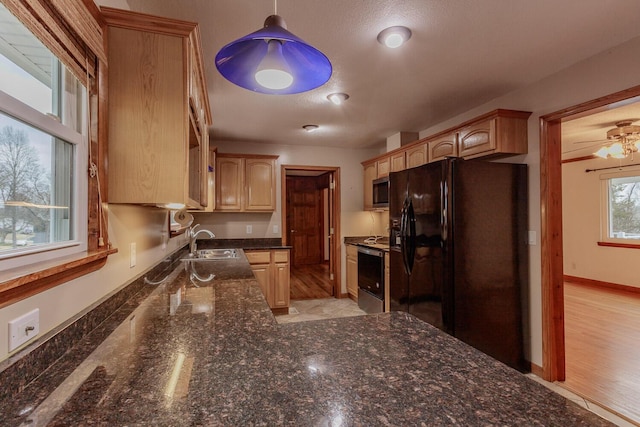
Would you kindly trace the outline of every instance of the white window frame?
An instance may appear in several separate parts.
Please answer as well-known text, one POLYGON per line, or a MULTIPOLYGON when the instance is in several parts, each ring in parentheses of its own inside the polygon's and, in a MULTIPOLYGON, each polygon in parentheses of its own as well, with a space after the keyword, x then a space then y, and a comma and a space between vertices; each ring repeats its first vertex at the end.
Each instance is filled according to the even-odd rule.
MULTIPOLYGON (((55 119, 44 114, 0 90, 0 111, 14 118, 55 137, 62 139, 74 145, 73 186, 72 207, 74 214, 74 222, 72 226, 74 239, 68 241, 17 249, 0 255, 0 270, 7 270, 74 255, 87 251, 88 191, 88 154, 87 137, 60 123, 55 119)), ((83 110, 88 116, 86 97, 82 100, 83 110)))
POLYGON ((616 178, 633 177, 635 176, 640 177, 640 166, 637 167, 629 167, 622 171, 603 173, 599 176, 600 180, 600 206, 601 210, 600 217, 600 238, 602 242, 624 245, 636 245, 640 246, 640 239, 622 238, 609 237, 610 223, 611 222, 609 208, 610 203, 609 184, 609 180, 616 178))

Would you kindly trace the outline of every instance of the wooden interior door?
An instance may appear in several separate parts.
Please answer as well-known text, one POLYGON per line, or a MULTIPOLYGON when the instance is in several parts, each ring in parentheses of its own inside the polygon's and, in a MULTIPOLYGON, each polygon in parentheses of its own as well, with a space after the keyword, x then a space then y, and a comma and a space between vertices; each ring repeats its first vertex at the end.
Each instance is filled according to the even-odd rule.
POLYGON ((322 207, 322 191, 320 187, 318 177, 298 176, 287 177, 287 208, 289 241, 292 247, 292 265, 299 265, 318 264, 323 262, 322 207))

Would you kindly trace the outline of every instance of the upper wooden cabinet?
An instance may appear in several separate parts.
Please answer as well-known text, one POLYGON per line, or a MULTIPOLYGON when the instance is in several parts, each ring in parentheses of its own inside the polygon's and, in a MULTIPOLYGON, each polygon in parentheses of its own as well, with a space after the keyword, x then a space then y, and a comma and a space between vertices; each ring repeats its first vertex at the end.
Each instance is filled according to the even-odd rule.
POLYGON ((379 159, 377 162, 377 178, 380 178, 388 176, 391 169, 391 164, 390 157, 386 157, 379 159))
POLYGON ((528 153, 527 126, 527 120, 531 113, 527 112, 504 110, 498 110, 473 123, 469 123, 458 131, 458 156, 466 158, 471 158, 488 156, 524 154, 528 153))
POLYGON ((373 187, 372 183, 377 177, 377 163, 374 161, 366 164, 363 164, 364 170, 363 202, 365 210, 369 210, 373 209, 373 187))
POLYGON ((428 145, 425 141, 420 143, 406 150, 406 167, 411 168, 419 166, 425 164, 429 161, 429 154, 428 145))
POLYGON ((109 202, 160 205, 179 203, 193 209, 201 209, 208 204, 207 174, 208 156, 208 126, 212 122, 201 58, 200 38, 197 24, 104 7, 101 11, 107 25, 109 103, 108 108, 109 164, 109 202))
POLYGON ((401 152, 392 154, 390 157, 390 172, 394 172, 399 171, 406 169, 406 165, 405 152, 403 151, 401 152))
POLYGON ((458 153, 457 133, 453 132, 433 139, 428 141, 429 161, 432 162, 441 160, 447 157, 457 157, 458 153))
POLYGON ((215 209, 221 211, 240 211, 242 208, 242 198, 244 182, 243 163, 243 159, 238 157, 230 157, 219 153, 216 158, 215 177, 215 194, 216 200, 215 205, 215 209))
POLYGON ((273 212, 276 207, 276 184, 275 169, 277 156, 242 155, 234 154, 218 153, 216 160, 215 183, 216 211, 253 212, 273 212))

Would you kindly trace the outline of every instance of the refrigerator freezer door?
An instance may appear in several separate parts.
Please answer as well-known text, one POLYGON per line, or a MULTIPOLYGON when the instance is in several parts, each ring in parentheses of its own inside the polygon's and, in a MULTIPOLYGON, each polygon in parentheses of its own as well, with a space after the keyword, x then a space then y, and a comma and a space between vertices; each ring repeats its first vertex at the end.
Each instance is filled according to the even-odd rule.
POLYGON ((441 196, 442 162, 437 162, 409 170, 408 194, 412 202, 412 212, 414 230, 412 239, 413 245, 413 266, 412 273, 409 278, 409 313, 441 329, 448 331, 448 326, 443 323, 443 294, 446 283, 444 277, 444 263, 442 242, 441 211, 441 196))
POLYGON ((405 260, 401 249, 402 243, 402 231, 404 227, 403 218, 403 206, 407 195, 408 173, 405 169, 404 171, 390 173, 389 178, 389 218, 390 238, 389 287, 390 311, 408 311, 408 287, 409 285, 407 272, 405 268, 405 260))

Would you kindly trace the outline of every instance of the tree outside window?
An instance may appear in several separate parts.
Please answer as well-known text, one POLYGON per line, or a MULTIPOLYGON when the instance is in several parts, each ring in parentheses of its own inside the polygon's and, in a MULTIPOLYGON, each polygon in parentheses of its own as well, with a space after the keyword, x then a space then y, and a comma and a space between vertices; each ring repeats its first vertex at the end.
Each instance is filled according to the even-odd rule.
POLYGON ((635 176, 631 177, 615 178, 609 180, 609 213, 610 211, 609 237, 615 238, 632 239, 640 239, 640 176, 635 176))

